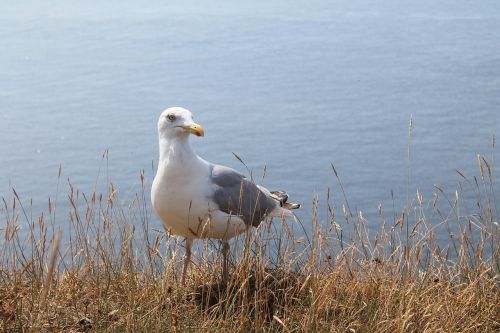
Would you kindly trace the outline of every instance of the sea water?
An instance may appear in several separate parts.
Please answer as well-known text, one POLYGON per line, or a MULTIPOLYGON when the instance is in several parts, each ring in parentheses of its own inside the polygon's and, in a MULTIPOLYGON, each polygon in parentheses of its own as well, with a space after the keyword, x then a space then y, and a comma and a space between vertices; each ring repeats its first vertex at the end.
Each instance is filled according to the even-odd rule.
MULTIPOLYGON (((156 122, 161 111, 170 106, 183 106, 194 112, 195 120, 205 127, 206 137, 190 139, 197 152, 206 160, 231 166, 248 175, 248 171, 232 153, 242 158, 256 181, 271 189, 288 190, 292 201, 304 204, 298 215, 307 227, 312 216, 313 199, 317 196, 320 222, 326 223, 326 195, 330 188, 332 204, 340 212, 345 200, 331 165, 335 165, 352 211, 361 210, 371 229, 380 226, 379 204, 398 215, 419 190, 427 203, 437 191, 435 184, 453 196, 460 178, 455 169, 470 177, 478 175, 477 154, 492 160, 492 135, 500 135, 500 5, 495 1, 313 1, 253 1, 243 5, 232 1, 167 3, 163 2, 83 1, 0 1, 0 195, 10 202, 13 187, 34 216, 47 210, 48 196, 61 207, 67 205, 68 181, 84 193, 91 193, 97 184, 112 182, 125 204, 141 191, 140 172, 144 170, 146 187, 151 184, 158 155, 156 122)), ((68 213, 60 208, 56 224, 67 225, 68 213)), ((153 212, 151 225, 162 228, 153 212)))

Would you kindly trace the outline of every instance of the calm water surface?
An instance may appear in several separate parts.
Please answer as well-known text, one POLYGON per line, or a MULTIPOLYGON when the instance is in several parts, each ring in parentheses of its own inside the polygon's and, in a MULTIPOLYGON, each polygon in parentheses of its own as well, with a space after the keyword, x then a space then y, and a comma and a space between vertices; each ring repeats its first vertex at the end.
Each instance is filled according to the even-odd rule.
MULTIPOLYGON (((431 200, 437 183, 453 193, 458 180, 455 168, 470 176, 477 175, 476 154, 491 156, 491 136, 500 132, 500 6, 497 1, 350 1, 254 2, 242 6, 229 1, 201 5, 190 2, 181 4, 88 1, 84 3, 53 1, 16 3, 2 0, 0 6, 0 196, 11 198, 10 186, 15 188, 26 203, 32 198, 35 214, 45 209, 48 196, 58 194, 60 205, 65 205, 68 177, 77 189, 90 193, 96 182, 103 152, 109 148, 108 173, 124 202, 140 190, 140 170, 145 170, 147 181, 152 182, 152 162, 157 160, 156 120, 165 107, 177 105, 189 108, 207 132, 204 138, 191 138, 197 152, 208 160, 246 171, 230 152, 238 153, 258 177, 268 168, 263 184, 272 189, 284 189, 305 206, 299 215, 305 222, 311 218, 312 197, 318 195, 323 213, 327 188, 331 187, 336 207, 341 207, 342 199, 330 165, 337 166, 351 205, 363 211, 371 226, 378 226, 377 205, 392 206, 390 194, 393 189, 398 209, 402 209, 408 188, 411 195, 421 190, 425 200, 431 200), (410 184, 407 188, 408 119, 412 113, 414 121, 411 143, 410 184), (59 164, 64 172, 57 191, 59 164)), ((68 212, 64 212, 58 222, 64 224, 68 212)))

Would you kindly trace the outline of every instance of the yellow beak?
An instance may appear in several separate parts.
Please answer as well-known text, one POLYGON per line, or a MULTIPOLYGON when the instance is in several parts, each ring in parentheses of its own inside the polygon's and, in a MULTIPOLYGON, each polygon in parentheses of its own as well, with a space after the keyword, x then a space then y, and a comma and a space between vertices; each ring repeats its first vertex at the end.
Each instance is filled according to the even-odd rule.
POLYGON ((204 129, 201 125, 194 123, 193 124, 185 126, 184 128, 191 133, 195 135, 200 137, 204 136, 204 129))

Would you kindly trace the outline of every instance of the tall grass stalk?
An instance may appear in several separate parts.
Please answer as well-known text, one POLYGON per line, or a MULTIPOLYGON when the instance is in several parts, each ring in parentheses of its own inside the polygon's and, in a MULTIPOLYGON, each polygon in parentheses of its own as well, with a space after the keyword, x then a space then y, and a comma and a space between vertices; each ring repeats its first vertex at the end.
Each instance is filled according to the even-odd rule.
POLYGON ((379 207, 380 221, 367 221, 361 211, 352 212, 337 170, 331 165, 344 197, 342 204, 333 202, 328 191, 326 220, 320 220, 316 197, 308 227, 294 221, 265 221, 258 229, 247 232, 232 243, 230 279, 224 284, 220 282, 221 262, 218 241, 198 241, 187 285, 183 286, 179 280, 183 249, 182 241, 165 233, 158 225, 152 224, 147 181, 143 172, 140 176, 142 191, 120 203, 118 190, 109 180, 105 192, 82 193, 69 184, 67 221, 59 218, 57 226, 64 228, 64 237, 56 233, 55 203, 49 200, 49 214, 35 218, 15 191, 11 199, 2 199, 0 240, 0 330, 4 332, 179 332, 190 331, 227 332, 500 332, 500 277, 499 217, 494 191, 493 162, 478 156, 479 177, 470 178, 457 170, 461 182, 453 194, 438 186, 432 200, 426 201, 418 191, 405 208, 392 213, 393 219, 387 218, 384 207, 379 207), (473 203, 465 197, 468 190, 475 194, 473 203), (379 229, 370 228, 369 224, 381 225, 379 229), (312 231, 304 236, 303 228, 312 231))

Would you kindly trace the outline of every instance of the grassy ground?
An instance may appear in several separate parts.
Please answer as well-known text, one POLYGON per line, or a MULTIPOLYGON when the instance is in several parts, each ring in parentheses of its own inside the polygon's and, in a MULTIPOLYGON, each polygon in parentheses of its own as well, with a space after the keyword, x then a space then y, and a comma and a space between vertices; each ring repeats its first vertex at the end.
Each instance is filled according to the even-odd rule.
POLYGON ((485 159, 478 158, 480 175, 471 179, 461 176, 461 186, 451 198, 438 188, 432 201, 427 203, 418 193, 405 209, 387 219, 380 208, 380 230, 370 232, 361 212, 351 212, 347 200, 329 205, 328 220, 319 222, 313 213, 311 235, 299 238, 301 227, 296 221, 276 221, 263 223, 260 228, 241 237, 233 243, 231 277, 226 284, 220 282, 221 259, 218 242, 200 241, 195 253, 187 284, 181 286, 179 270, 182 260, 182 242, 149 225, 151 211, 147 193, 140 193, 126 205, 117 203, 117 191, 110 185, 106 194, 93 193, 87 196, 71 188, 68 196, 69 208, 65 234, 61 237, 54 226, 54 205, 50 201, 47 214, 34 219, 15 192, 11 201, 4 199, 0 214, 0 331, 7 332, 261 332, 500 332, 500 276, 499 217, 494 196, 492 171, 485 159), (474 201, 465 200, 462 191, 466 188, 476 194, 474 201), (437 241, 436 234, 447 229, 448 242, 437 241))

